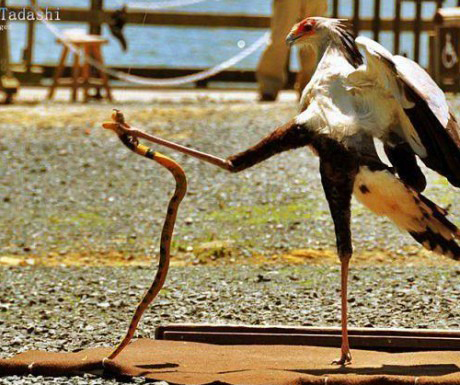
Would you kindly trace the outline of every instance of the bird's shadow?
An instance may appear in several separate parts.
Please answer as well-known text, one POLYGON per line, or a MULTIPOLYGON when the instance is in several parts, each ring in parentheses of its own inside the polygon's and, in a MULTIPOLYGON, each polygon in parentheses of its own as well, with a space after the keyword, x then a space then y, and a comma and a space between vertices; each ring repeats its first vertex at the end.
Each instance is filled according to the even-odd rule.
POLYGON ((345 374, 370 375, 390 375, 413 376, 426 376, 430 377, 443 376, 456 373, 460 373, 460 368, 454 364, 441 364, 439 365, 416 365, 412 366, 394 365, 383 365, 378 368, 353 368, 352 366, 348 366, 326 369, 288 369, 287 371, 295 372, 304 374, 320 376, 324 375, 345 374))

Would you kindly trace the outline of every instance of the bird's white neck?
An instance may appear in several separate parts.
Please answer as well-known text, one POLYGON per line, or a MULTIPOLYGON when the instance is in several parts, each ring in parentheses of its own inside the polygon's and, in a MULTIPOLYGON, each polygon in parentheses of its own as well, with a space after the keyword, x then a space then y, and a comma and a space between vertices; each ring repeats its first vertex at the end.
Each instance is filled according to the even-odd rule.
POLYGON ((320 36, 313 42, 312 47, 316 51, 317 59, 317 65, 318 67, 326 56, 333 56, 336 58, 342 58, 348 62, 351 66, 355 68, 361 64, 362 64, 362 56, 354 41, 354 38, 349 31, 341 30, 338 34, 332 33, 324 37, 320 36))
POLYGON ((327 51, 332 48, 333 44, 333 40, 325 40, 325 39, 317 43, 314 47, 315 52, 316 50, 316 65, 318 66, 323 59, 327 51))
POLYGON ((319 48, 317 56, 317 70, 322 70, 328 73, 335 72, 334 69, 341 70, 350 66, 350 70, 353 69, 339 47, 338 47, 336 43, 330 41, 325 44, 319 48))
POLYGON ((329 38, 331 39, 322 39, 315 47, 316 54, 317 56, 316 61, 317 59, 317 66, 323 61, 324 57, 330 54, 335 54, 340 55, 341 52, 339 44, 340 44, 333 39, 329 38))

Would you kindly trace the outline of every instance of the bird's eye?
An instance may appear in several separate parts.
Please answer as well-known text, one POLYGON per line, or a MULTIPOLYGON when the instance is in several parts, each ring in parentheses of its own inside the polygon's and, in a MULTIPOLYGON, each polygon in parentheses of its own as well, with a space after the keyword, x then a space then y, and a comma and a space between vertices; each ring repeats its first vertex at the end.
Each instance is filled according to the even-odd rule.
POLYGON ((313 26, 310 24, 306 24, 304 27, 304 31, 307 31, 308 32, 313 30, 313 26))

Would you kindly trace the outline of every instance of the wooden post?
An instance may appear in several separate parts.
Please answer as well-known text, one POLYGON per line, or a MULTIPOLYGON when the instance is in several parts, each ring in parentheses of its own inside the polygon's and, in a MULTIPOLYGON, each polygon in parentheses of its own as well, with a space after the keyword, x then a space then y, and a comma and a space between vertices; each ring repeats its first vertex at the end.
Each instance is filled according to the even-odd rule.
MULTIPOLYGON (((27 23, 27 46, 24 51, 23 58, 26 65, 26 74, 30 74, 32 66, 33 60, 33 52, 35 32, 35 21, 30 19, 27 23)), ((36 0, 30 0, 31 10, 36 6, 36 0)))
POLYGON ((381 1, 379 0, 374 0, 374 9, 373 30, 373 34, 374 40, 379 41, 381 22, 380 12, 381 10, 381 1))
POLYGON ((101 35, 102 28, 101 26, 102 22, 103 4, 103 0, 91 0, 91 11, 94 11, 97 15, 97 17, 93 18, 90 19, 89 26, 89 32, 90 34, 101 35))
MULTIPOLYGON (((93 35, 102 35, 102 22, 103 6, 104 8, 103 1, 105 0, 91 0, 91 11, 97 14, 97 17, 90 19, 89 29, 89 33, 93 35)), ((88 98, 88 86, 85 86, 85 103, 88 98)), ((92 50, 85 52, 86 55, 92 56, 92 50)), ((96 94, 99 95, 100 93, 100 87, 96 87, 96 94)), ((96 70, 93 68, 89 68, 90 73, 96 70)))
POLYGON ((394 30, 394 52, 397 54, 401 53, 400 52, 400 46, 401 24, 401 0, 395 0, 395 9, 394 30))
MULTIPOLYGON (((4 102, 8 104, 12 102, 13 95, 16 93, 19 87, 19 83, 12 73, 10 66, 10 57, 9 42, 8 25, 6 20, 0 20, 0 91, 5 93, 5 97, 4 102)), ((2 8, 6 8, 6 0, 0 0, 0 5, 2 8)))
POLYGON ((420 39, 422 20, 422 1, 417 1, 415 2, 416 8, 416 13, 414 23, 414 60, 419 63, 420 57, 420 43, 421 39, 420 39))
POLYGON ((354 0, 353 19, 353 28, 355 36, 356 36, 359 34, 360 28, 360 0, 354 0))
POLYGON ((338 14, 339 14, 338 10, 339 6, 339 0, 333 0, 332 17, 334 18, 338 18, 338 14))
MULTIPOLYGON (((9 73, 10 69, 9 66, 10 65, 9 60, 9 42, 7 30, 8 26, 6 21, 0 19, 0 76, 2 76, 9 73)), ((6 7, 6 0, 0 0, 0 5, 2 8, 6 7)))

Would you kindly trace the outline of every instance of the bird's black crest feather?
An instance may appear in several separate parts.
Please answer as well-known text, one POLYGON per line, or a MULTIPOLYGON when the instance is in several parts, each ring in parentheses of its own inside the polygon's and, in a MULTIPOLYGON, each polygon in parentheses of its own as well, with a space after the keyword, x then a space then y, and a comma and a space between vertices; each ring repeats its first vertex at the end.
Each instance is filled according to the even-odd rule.
POLYGON ((352 65, 356 68, 363 64, 363 57, 358 48, 355 42, 355 37, 352 30, 351 24, 347 21, 339 20, 337 25, 335 28, 339 36, 342 43, 341 47, 343 53, 348 61, 352 65))

